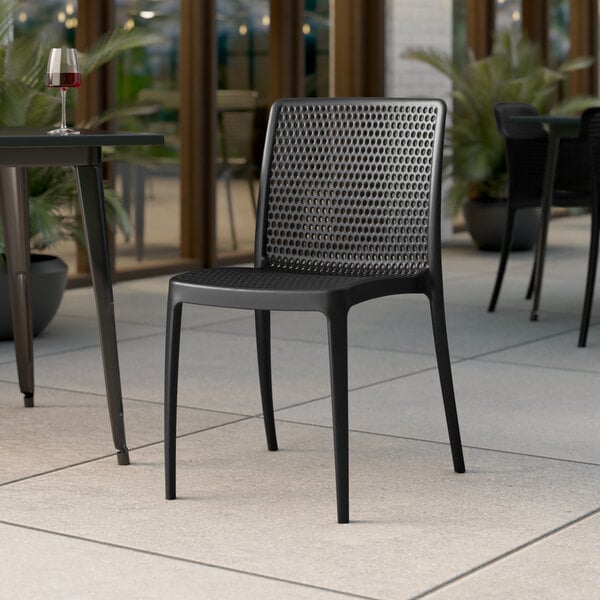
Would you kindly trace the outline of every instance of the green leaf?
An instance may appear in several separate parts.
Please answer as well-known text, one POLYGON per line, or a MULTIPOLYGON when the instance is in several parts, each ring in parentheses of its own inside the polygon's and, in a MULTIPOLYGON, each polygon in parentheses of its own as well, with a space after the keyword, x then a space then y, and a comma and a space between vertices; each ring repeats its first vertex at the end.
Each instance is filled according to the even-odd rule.
POLYGON ((590 106, 600 104, 599 98, 578 97, 559 103, 567 73, 591 66, 590 57, 579 57, 566 61, 556 70, 543 65, 540 48, 517 31, 505 30, 497 34, 491 55, 476 61, 471 52, 466 63, 462 65, 446 54, 433 49, 409 48, 402 57, 419 61, 430 66, 450 80, 453 87, 453 102, 447 128, 444 173, 451 181, 448 204, 456 211, 468 197, 480 195, 505 196, 507 181, 504 141, 497 130, 493 109, 496 102, 521 102, 531 104, 540 112, 577 113, 590 106))

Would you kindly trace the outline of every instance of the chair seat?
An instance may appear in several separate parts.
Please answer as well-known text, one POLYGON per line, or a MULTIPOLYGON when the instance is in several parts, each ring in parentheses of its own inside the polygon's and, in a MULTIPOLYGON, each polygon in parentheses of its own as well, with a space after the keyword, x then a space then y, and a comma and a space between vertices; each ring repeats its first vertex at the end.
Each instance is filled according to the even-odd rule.
POLYGON ((389 294, 425 291, 423 274, 412 277, 377 276, 352 276, 291 272, 262 268, 224 267, 191 271, 174 276, 170 282, 171 286, 177 287, 181 300, 185 302, 206 304, 223 307, 234 308, 281 310, 325 310, 334 295, 338 301, 343 300, 347 307, 374 297, 389 294), (189 286, 190 296, 186 297, 185 289, 189 286))

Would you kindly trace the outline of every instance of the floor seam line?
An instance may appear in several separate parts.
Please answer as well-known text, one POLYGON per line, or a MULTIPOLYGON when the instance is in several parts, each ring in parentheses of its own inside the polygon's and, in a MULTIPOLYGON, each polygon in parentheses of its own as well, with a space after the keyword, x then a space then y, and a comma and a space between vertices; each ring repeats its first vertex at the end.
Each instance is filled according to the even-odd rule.
MULTIPOLYGON (((117 452, 114 452, 67 465, 48 470, 43 472, 30 475, 16 479, 4 482, 0 482, 0 488, 9 485, 64 471, 69 469, 104 460, 116 456, 117 452)), ((177 439, 190 436, 233 424, 256 418, 253 416, 245 416, 235 420, 217 424, 193 431, 184 433, 177 436, 177 439)), ((155 441, 128 448, 129 452, 133 452, 154 446, 164 444, 164 439, 155 441)))
POLYGON ((580 523, 597 515, 600 515, 600 507, 582 515, 528 541, 472 568, 433 587, 415 596, 411 597, 411 600, 419 600, 448 587, 477 573, 485 570, 493 565, 498 563, 540 543, 547 539, 580 523))
MULTIPOLYGON (((600 467, 600 463, 580 460, 533 454, 529 453, 499 449, 465 444, 462 444, 463 449, 467 449, 511 455, 537 459, 542 460, 548 460, 572 464, 596 467, 600 467)), ((408 436, 349 428, 349 432, 367 435, 372 435, 380 437, 386 437, 405 440, 446 446, 450 446, 450 442, 408 436)), ((288 419, 276 418, 276 422, 282 422, 290 424, 321 428, 332 430, 332 426, 323 424, 302 422, 288 419)), ((260 414, 255 416, 262 418, 260 414)))
POLYGON ((374 597, 355 594, 334 589, 263 574, 207 562, 134 547, 113 542, 109 542, 72 534, 47 529, 4 520, 0 520, 1 525, 9 526, 74 540, 137 553, 160 558, 211 568, 227 571, 233 573, 270 580, 317 590, 324 591, 362 600, 381 600, 374 597))

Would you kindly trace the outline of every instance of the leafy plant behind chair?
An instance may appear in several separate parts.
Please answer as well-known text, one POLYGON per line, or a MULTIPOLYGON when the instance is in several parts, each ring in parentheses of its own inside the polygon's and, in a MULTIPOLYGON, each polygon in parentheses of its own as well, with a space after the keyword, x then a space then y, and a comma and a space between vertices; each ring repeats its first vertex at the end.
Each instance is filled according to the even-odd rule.
POLYGON ((518 32, 504 30, 499 33, 489 57, 477 60, 470 54, 463 68, 449 55, 433 49, 413 48, 404 53, 404 57, 424 62, 451 80, 453 87, 452 97, 451 124, 447 127, 446 140, 445 174, 452 182, 448 200, 449 209, 456 214, 464 201, 470 198, 506 198, 507 175, 504 144, 496 126, 493 109, 495 102, 523 102, 533 105, 540 113, 573 114, 600 103, 597 97, 580 96, 561 101, 562 89, 570 72, 588 67, 594 62, 590 57, 580 57, 568 60, 555 69, 544 66, 539 47, 518 32))
MULTIPOLYGON (((0 46, 0 126, 18 126, 49 127, 60 119, 60 98, 56 91, 46 89, 45 76, 49 48, 61 45, 55 30, 48 26, 13 39, 11 21, 19 4, 16 0, 0 0, 0 39, 10 41, 0 46)), ((28 168, 30 231, 31 248, 37 250, 43 250, 64 239, 74 239, 78 244, 83 244, 83 234, 77 208, 77 193, 75 180, 71 168, 28 168)), ((159 42, 161 38, 154 34, 133 29, 129 30, 118 28, 102 36, 88 51, 80 53, 80 64, 84 86, 87 76, 125 51, 159 42)), ((128 232, 129 220, 114 190, 106 187, 105 194, 107 220, 110 226, 128 232)), ((114 108, 104 114, 96 116, 87 123, 78 123, 79 127, 95 127, 110 119, 143 113, 144 107, 129 105, 114 108)), ((0 221, 0 261, 4 251, 4 238, 2 225, 0 221)), ((68 94, 71 109, 76 94, 68 94)))

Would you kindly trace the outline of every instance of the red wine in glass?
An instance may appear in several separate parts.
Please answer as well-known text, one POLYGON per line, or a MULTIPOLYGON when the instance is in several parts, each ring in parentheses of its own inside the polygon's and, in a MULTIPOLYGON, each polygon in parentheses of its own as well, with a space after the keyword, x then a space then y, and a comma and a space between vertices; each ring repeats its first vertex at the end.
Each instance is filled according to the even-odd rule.
POLYGON ((46 78, 46 86, 52 88, 76 88, 80 86, 81 82, 81 74, 74 72, 67 72, 63 73, 47 73, 46 78))
POLYGON ((80 86, 81 82, 81 77, 77 53, 76 49, 68 48, 52 48, 49 55, 46 77, 46 85, 50 88, 59 88, 61 93, 61 122, 60 127, 47 132, 50 134, 60 135, 79 134, 79 131, 67 127, 66 120, 66 93, 69 88, 75 88, 80 86))

